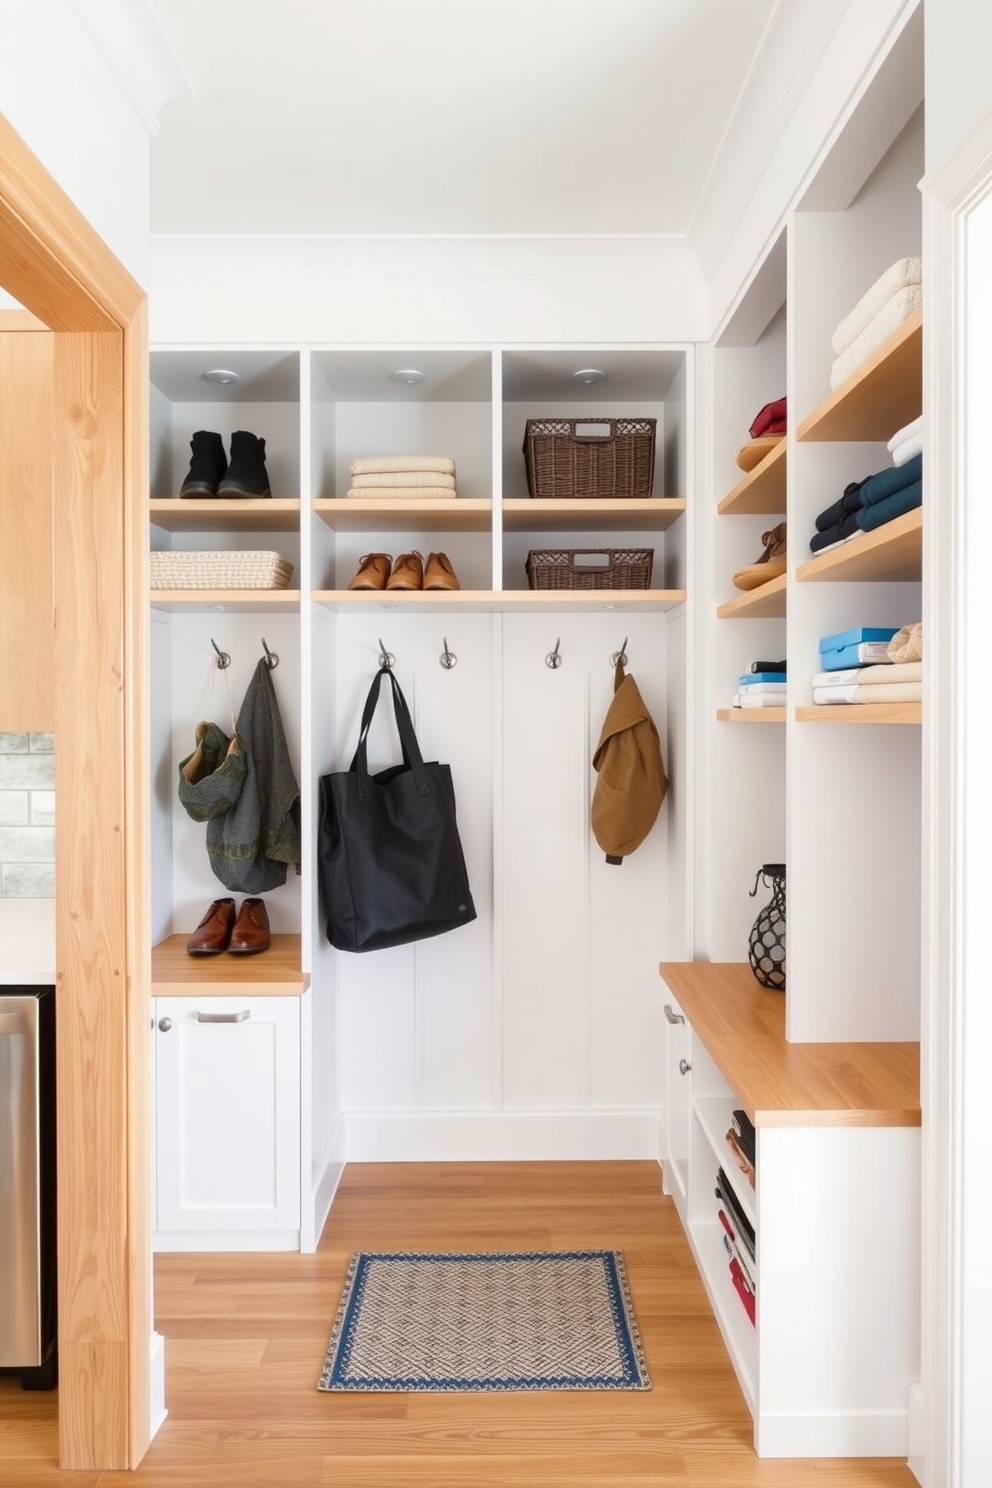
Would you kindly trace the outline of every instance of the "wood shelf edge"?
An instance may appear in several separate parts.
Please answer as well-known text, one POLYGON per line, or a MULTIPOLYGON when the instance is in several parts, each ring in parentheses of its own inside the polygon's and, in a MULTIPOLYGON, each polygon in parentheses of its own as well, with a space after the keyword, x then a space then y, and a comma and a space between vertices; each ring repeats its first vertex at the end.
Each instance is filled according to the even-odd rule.
POLYGON ((717 710, 716 717, 718 722, 725 722, 751 724, 762 724, 783 723, 786 719, 786 706, 761 708, 730 708, 717 710))
POLYGON ((919 337, 922 353, 922 308, 907 318, 883 344, 837 388, 806 416, 798 426, 796 437, 798 441, 843 440, 849 436, 842 433, 824 433, 847 405, 854 405, 862 391, 889 362, 907 350, 914 337, 919 337))
POLYGON ((717 503, 717 515, 746 514, 776 514, 785 512, 785 470, 779 471, 778 466, 785 463, 787 454, 787 439, 783 436, 782 440, 717 503), (781 496, 781 504, 764 504, 755 493, 767 484, 772 487, 773 495, 767 499, 771 502, 778 502, 781 496))
POLYGON ((209 957, 190 957, 185 950, 189 933, 175 933, 166 937, 151 949, 151 992, 156 996, 231 997, 268 996, 301 996, 310 986, 310 973, 301 969, 302 936, 298 933, 273 933, 271 949, 255 956, 234 956, 224 953, 209 957))
POLYGON ((905 703, 800 705, 795 710, 796 721, 805 723, 864 724, 922 724, 922 703, 907 702, 905 703))
POLYGON ((722 603, 717 609, 717 618, 785 618, 787 575, 783 574, 755 589, 741 593, 739 597, 722 603))
POLYGON ((883 581, 887 579, 912 582, 921 578, 921 570, 908 575, 905 571, 911 564, 922 565, 923 507, 918 507, 869 532, 861 533, 827 552, 816 555, 802 564, 795 572, 798 582, 869 580, 883 581), (890 557, 894 554, 904 560, 902 564, 893 564, 890 557), (885 572, 887 554, 890 558, 889 571, 885 572), (880 571, 872 572, 875 565, 880 571))

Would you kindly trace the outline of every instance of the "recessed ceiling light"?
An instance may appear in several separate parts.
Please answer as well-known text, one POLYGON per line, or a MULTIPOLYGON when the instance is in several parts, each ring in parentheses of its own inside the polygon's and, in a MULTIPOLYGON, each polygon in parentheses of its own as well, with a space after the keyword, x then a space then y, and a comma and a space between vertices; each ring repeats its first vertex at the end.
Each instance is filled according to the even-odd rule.
POLYGON ((204 379, 219 385, 226 386, 238 383, 241 379, 241 374, 230 369, 218 368, 207 370, 202 374, 204 379))
POLYGON ((595 368, 584 368, 578 370, 572 374, 574 380, 585 385, 592 385, 601 382, 606 379, 606 374, 602 370, 595 368))
POLYGON ((389 375, 394 382, 405 385, 417 385, 425 380, 425 374, 420 370, 413 368, 402 368, 394 371, 389 375))

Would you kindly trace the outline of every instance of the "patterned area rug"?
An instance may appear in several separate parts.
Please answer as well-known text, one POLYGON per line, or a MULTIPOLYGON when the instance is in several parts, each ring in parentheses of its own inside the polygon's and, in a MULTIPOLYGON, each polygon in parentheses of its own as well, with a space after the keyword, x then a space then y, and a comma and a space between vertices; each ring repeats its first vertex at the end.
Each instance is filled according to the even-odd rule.
POLYGON ((356 1253, 351 1260, 318 1388, 331 1391, 648 1390, 651 1384, 630 1299, 622 1254, 608 1249, 558 1252, 432 1253, 356 1253))

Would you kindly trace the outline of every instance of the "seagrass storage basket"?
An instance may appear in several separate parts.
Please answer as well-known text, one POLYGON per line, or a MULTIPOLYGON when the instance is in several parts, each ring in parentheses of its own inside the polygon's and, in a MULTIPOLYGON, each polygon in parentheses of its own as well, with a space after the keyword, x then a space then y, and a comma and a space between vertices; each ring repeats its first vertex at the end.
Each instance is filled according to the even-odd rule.
POLYGON ((194 551, 157 551, 150 554, 150 585, 152 589, 283 589, 288 587, 294 570, 294 565, 274 551, 194 551))
POLYGON ((656 423, 655 418, 592 418, 547 418, 527 420, 523 448, 529 493, 532 498, 571 498, 606 499, 649 498, 653 489, 656 423))
POLYGON ((653 548, 630 548, 626 549, 538 549, 529 551, 525 565, 530 589, 535 590, 646 589, 650 586, 654 552, 653 548))

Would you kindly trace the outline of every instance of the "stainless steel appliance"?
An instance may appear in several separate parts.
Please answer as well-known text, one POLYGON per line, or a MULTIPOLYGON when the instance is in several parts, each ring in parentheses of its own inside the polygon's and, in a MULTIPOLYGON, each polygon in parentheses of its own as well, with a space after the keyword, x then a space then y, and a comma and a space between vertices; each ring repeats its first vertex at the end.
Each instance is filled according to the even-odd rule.
POLYGON ((55 1179, 55 992, 53 987, 0 988, 0 1371, 20 1373, 24 1388, 50 1388, 55 1384, 57 1368, 57 1273, 55 1179))

